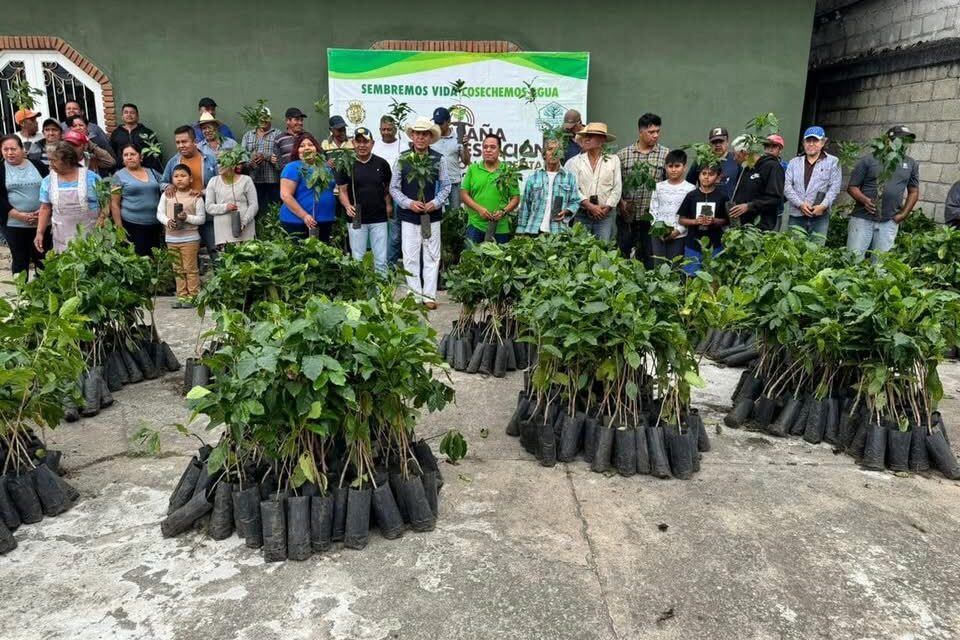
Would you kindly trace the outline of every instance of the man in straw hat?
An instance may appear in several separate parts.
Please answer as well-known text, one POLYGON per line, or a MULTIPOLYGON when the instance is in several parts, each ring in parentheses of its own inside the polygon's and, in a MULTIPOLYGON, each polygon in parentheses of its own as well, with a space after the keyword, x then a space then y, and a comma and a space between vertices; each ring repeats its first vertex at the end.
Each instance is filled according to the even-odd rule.
POLYGON ((598 239, 609 242, 614 240, 616 230, 615 221, 615 210, 621 197, 622 185, 620 161, 617 155, 604 153, 603 144, 615 141, 616 137, 607 131, 607 124, 600 122, 594 122, 588 124, 577 133, 575 140, 582 149, 581 153, 567 161, 564 169, 573 174, 577 182, 580 208, 574 219, 575 223, 583 224, 598 239))
POLYGON ((449 195, 451 184, 446 164, 439 153, 429 147, 440 138, 440 128, 428 118, 420 117, 405 130, 413 148, 401 154, 393 168, 390 185, 390 195, 397 206, 397 214, 401 223, 401 238, 403 267, 408 273, 406 280, 409 291, 430 310, 435 309, 441 247, 441 223, 442 207, 449 195), (423 266, 421 274, 421 255, 423 266))
POLYGON ((218 156, 221 152, 229 150, 237 146, 237 142, 231 137, 225 137, 220 132, 220 125, 222 124, 213 114, 207 113, 202 113, 198 121, 199 127, 202 133, 202 137, 198 142, 197 146, 218 156))

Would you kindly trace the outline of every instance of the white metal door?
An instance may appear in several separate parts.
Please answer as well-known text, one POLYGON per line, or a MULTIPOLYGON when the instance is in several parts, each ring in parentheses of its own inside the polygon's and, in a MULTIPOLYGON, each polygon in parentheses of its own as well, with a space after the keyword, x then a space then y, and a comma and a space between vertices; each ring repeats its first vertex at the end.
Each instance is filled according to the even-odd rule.
POLYGON ((67 101, 76 100, 92 123, 102 124, 105 120, 102 91, 99 83, 57 51, 46 51, 6 50, 0 53, 0 106, 2 110, 2 134, 15 132, 14 114, 16 110, 10 99, 10 86, 15 80, 24 79, 34 88, 43 91, 43 96, 37 96, 37 109, 43 119, 51 117, 61 122, 64 118, 64 106, 67 101))

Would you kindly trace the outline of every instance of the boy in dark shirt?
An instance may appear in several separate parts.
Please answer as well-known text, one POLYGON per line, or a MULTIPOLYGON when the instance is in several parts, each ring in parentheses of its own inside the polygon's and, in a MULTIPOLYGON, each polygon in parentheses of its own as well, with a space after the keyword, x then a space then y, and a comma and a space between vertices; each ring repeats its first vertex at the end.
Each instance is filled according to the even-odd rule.
POLYGON ((688 275, 693 276, 700 270, 702 259, 702 250, 701 239, 706 239, 715 256, 722 248, 722 237, 723 229, 729 222, 727 210, 729 201, 726 195, 716 188, 721 174, 719 165, 701 167, 699 174, 699 187, 688 193, 681 204, 677 214, 679 224, 688 228, 684 253, 685 260, 683 268, 688 275))

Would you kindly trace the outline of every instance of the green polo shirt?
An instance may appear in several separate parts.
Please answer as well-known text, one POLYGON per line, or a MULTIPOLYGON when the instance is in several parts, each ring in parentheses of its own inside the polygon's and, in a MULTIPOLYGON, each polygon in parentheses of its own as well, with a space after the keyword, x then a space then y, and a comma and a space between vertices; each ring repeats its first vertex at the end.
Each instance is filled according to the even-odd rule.
MULTIPOLYGON (((500 165, 493 171, 487 170, 482 162, 476 162, 469 165, 461 183, 461 189, 467 192, 476 203, 491 212, 505 208, 512 197, 519 196, 519 185, 515 183, 510 185, 508 197, 503 196, 495 183, 500 173, 500 165)), ((482 231, 486 231, 488 221, 471 209, 468 209, 468 225, 482 231)), ((496 234, 505 234, 510 232, 510 223, 507 215, 497 223, 496 234)))

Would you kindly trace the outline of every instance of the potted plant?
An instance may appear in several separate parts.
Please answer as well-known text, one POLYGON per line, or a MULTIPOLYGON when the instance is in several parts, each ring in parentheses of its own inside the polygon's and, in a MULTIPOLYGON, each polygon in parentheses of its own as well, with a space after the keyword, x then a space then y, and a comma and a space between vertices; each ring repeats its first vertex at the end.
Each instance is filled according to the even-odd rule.
POLYGON ((355 214, 352 220, 352 229, 360 229, 362 225, 362 216, 361 205, 356 197, 356 188, 354 178, 354 169, 356 161, 356 153, 351 149, 343 149, 334 159, 334 170, 350 179, 351 187, 350 193, 355 214))
MULTIPOLYGON (((423 203, 427 185, 436 181, 438 177, 439 167, 432 157, 428 153, 422 154, 412 152, 401 156, 399 161, 408 172, 406 179, 408 183, 417 183, 417 200, 423 203)), ((420 228, 422 238, 429 239, 433 233, 430 220, 430 213, 420 213, 420 228)))
MULTIPOLYGON (((220 168, 233 171, 238 172, 244 164, 250 161, 249 151, 245 148, 238 145, 228 150, 222 151, 219 155, 217 161, 220 168)), ((232 233, 235 238, 241 238, 243 231, 239 209, 229 212, 232 233)), ((235 188, 235 179, 230 184, 233 204, 237 203, 235 188)))

